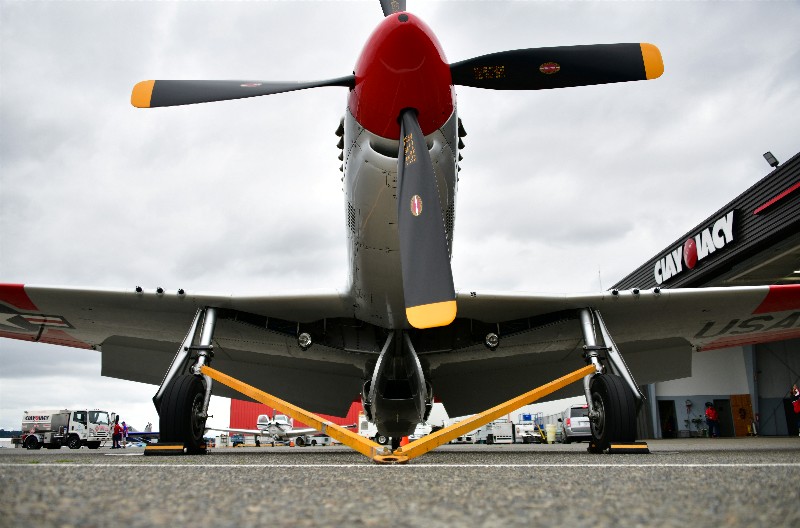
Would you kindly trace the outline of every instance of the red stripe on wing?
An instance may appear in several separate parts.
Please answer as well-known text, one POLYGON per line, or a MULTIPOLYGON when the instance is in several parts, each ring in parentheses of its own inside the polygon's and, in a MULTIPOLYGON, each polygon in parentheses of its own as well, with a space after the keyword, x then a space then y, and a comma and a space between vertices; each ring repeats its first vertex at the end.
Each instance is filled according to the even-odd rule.
POLYGON ((767 295, 753 313, 754 314, 777 312, 800 309, 800 285, 774 285, 769 287, 769 291, 767 295))
POLYGON ((16 308, 24 310, 31 310, 38 311, 37 307, 28 296, 24 289, 24 284, 0 284, 0 301, 16 308))

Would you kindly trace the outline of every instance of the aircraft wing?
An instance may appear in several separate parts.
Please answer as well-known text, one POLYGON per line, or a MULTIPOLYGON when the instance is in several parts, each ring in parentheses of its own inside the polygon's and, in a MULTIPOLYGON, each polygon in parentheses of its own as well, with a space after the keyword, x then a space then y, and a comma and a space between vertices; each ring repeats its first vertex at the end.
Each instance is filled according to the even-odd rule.
POLYGON ((267 431, 244 429, 207 427, 206 430, 210 430, 223 432, 262 436, 273 437, 279 440, 288 439, 306 435, 315 434, 319 433, 318 430, 311 428, 299 428, 286 431, 267 431))
MULTIPOLYGON (((800 285, 745 287, 653 290, 608 292, 585 295, 531 295, 508 293, 458 292, 458 317, 486 323, 483 328, 500 334, 500 347, 489 351, 475 336, 472 344, 453 351, 421 353, 420 358, 428 364, 436 398, 443 402, 450 415, 464 415, 482 410, 550 381, 583 365, 582 352, 583 338, 576 310, 588 307, 598 309, 638 384, 644 384, 691 376, 691 351, 704 351, 800 337, 800 285)), ((581 384, 574 384, 552 395, 549 400, 581 394, 581 384)))
POLYGON ((250 435, 261 436, 271 436, 267 433, 256 429, 242 429, 232 428, 210 427, 206 427, 205 431, 214 431, 231 433, 236 434, 250 435))
MULTIPOLYGON (((638 383, 643 384, 690 376, 692 350, 707 350, 800 337, 800 285, 685 289, 607 292, 585 295, 531 295, 510 293, 462 292, 457 294, 458 318, 454 324, 473 329, 473 334, 446 342, 426 342, 425 336, 448 337, 446 333, 419 334, 417 352, 430 377, 437 399, 444 403, 450 415, 463 415, 483 410, 582 366, 582 335, 576 309, 589 307, 598 309, 638 383), (494 331, 500 335, 500 346, 492 351, 483 346, 481 331, 494 331)), ((230 313, 217 319, 214 366, 225 373, 313 411, 343 417, 361 390, 366 366, 376 358, 376 352, 316 344, 305 351, 298 347, 295 332, 298 323, 330 318, 353 318, 352 307, 341 293, 291 295, 229 296, 130 290, 98 290, 12 285, 0 285, 0 337, 4 337, 101 350, 103 375, 159 385, 198 308, 209 305, 230 313)), ((552 395, 551 400, 579 394, 581 387, 577 383, 552 395)), ((218 383, 213 392, 220 396, 242 397, 218 383)))
MULTIPOLYGON (((299 348, 295 335, 298 323, 353 316, 352 307, 339 292, 245 296, 219 295, 171 291, 104 290, 7 284, 0 284, 0 337, 47 343, 101 351, 101 375, 159 385, 188 330, 199 307, 214 306, 219 312, 214 343, 214 367, 252 385, 270 388, 275 394, 296 404, 325 414, 346 415, 351 402, 359 395, 367 355, 316 345, 305 351, 299 348)), ((242 398, 238 393, 218 383, 213 390, 216 395, 242 398)))

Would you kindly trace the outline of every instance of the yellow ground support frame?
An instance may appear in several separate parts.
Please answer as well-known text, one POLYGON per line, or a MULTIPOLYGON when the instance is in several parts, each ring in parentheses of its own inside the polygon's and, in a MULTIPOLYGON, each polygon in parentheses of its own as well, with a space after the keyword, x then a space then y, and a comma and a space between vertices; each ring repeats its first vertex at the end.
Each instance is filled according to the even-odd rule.
POLYGON ((202 367, 201 372, 213 379, 312 427, 352 448, 370 458, 376 463, 391 464, 405 463, 452 440, 554 392, 595 372, 596 368, 592 364, 582 368, 483 412, 400 447, 392 453, 390 449, 336 424, 249 385, 207 366, 202 367))

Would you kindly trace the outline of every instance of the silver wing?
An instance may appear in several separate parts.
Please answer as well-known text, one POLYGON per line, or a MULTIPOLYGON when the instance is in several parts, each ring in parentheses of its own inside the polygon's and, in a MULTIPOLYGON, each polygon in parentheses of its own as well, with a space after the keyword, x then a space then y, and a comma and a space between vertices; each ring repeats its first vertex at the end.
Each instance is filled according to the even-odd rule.
MULTIPOLYGON (((438 399, 444 403, 450 415, 461 415, 483 410, 583 365, 578 309, 589 307, 599 310, 639 384, 690 376, 692 350, 706 350, 800 337, 800 285, 687 289, 579 295, 537 295, 471 292, 457 294, 458 320, 449 328, 413 334, 422 341, 431 335, 448 337, 417 349, 438 399), (494 328, 501 337, 500 347, 488 350, 474 328, 494 328)), ((337 292, 294 295, 233 296, 81 289, 14 285, 0 285, 0 336, 102 351, 102 375, 159 385, 198 308, 214 306, 229 314, 219 319, 215 334, 215 368, 300 406, 317 412, 343 416, 359 393, 380 348, 379 340, 347 339, 348 324, 336 327, 342 336, 302 351, 295 338, 298 323, 310 323, 338 319, 357 325, 349 296, 337 292)), ((215 387, 215 395, 241 397, 221 386, 215 387)), ((576 387, 555 393, 552 399, 574 395, 576 387)))

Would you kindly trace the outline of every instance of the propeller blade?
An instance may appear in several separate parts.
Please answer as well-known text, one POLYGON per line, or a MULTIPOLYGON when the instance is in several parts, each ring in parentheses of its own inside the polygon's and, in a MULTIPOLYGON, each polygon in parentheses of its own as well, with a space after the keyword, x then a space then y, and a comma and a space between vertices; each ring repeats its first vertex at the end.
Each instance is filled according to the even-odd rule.
POLYGON ((297 82, 272 82, 229 80, 220 81, 208 80, 151 80, 139 82, 133 89, 131 97, 132 105, 139 108, 148 108, 172 106, 230 100, 287 92, 311 88, 331 86, 340 86, 352 88, 355 83, 355 77, 351 75, 344 77, 319 81, 297 82))
POLYGON ((411 108, 401 112, 401 137, 398 160, 398 224, 400 244, 400 255, 407 321, 415 328, 429 328, 449 325, 456 317, 455 294, 446 236, 436 177, 425 140, 417 119, 417 112, 411 108))
POLYGON ((384 16, 388 16, 394 13, 406 11, 406 0, 380 0, 380 1, 384 16))
POLYGON ((482 88, 502 90, 533 90, 570 87, 652 79, 659 77, 665 70, 660 52, 655 45, 644 43, 625 43, 538 48, 507 51, 481 56, 450 65, 453 84, 482 88))

